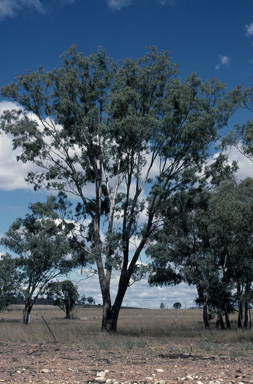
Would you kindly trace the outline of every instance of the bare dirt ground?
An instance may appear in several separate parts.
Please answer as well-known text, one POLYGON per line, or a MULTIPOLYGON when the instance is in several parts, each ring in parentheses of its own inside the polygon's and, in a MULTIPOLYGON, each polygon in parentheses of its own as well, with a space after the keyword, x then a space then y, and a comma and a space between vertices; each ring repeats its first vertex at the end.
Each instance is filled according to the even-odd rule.
POLYGON ((235 357, 227 355, 213 355, 209 353, 198 354, 156 353, 151 354, 144 349, 121 352, 115 351, 86 351, 76 347, 54 344, 0 343, 0 382, 9 383, 59 383, 80 384, 99 381, 109 383, 115 381, 119 383, 152 383, 168 384, 182 382, 217 384, 236 383, 246 383, 253 382, 253 355, 235 357), (98 379, 100 371, 105 378, 98 379))
POLYGON ((174 383, 201 384, 253 383, 253 333, 250 329, 245 333, 237 329, 237 314, 231 316, 232 331, 214 331, 214 323, 211 324, 211 329, 207 331, 203 328, 202 314, 201 310, 182 309, 176 314, 175 310, 122 309, 119 321, 119 331, 115 334, 100 333, 102 308, 95 306, 80 308, 76 320, 65 320, 63 311, 52 306, 37 305, 33 310, 31 323, 27 326, 21 323, 22 307, 15 306, 11 310, 1 313, 0 326, 0 383, 23 383, 80 384, 97 383, 116 384, 125 383, 170 384, 174 383), (44 316, 57 341, 53 344, 53 338, 41 317, 44 316))

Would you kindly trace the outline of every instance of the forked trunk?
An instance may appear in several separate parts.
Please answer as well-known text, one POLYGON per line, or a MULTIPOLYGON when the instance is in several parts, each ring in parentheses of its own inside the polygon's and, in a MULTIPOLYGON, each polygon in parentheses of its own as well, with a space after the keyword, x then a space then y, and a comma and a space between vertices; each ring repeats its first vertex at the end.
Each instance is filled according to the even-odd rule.
POLYGON ((113 306, 111 306, 111 301, 108 289, 103 292, 102 291, 103 297, 103 309, 102 326, 102 330, 104 330, 110 332, 116 332, 117 330, 117 326, 118 318, 121 306, 128 286, 128 279, 121 276, 118 289, 117 295, 115 299, 113 306))

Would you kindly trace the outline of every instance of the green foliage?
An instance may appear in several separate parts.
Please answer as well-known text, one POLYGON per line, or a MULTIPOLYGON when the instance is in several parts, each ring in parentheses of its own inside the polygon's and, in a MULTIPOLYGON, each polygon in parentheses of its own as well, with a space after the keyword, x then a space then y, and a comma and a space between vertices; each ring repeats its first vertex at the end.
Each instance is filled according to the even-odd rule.
POLYGON ((22 293, 25 301, 24 322, 28 322, 28 317, 34 303, 39 295, 43 294, 45 288, 49 281, 59 275, 68 273, 76 263, 75 258, 67 257, 76 255, 69 243, 65 232, 57 222, 57 212, 52 209, 55 202, 55 197, 48 197, 47 203, 37 203, 30 206, 32 213, 26 215, 25 219, 18 218, 10 227, 2 239, 0 243, 17 255, 15 260, 16 266, 22 273, 22 293))
POLYGON ((5 309, 11 304, 18 300, 19 295, 20 291, 21 275, 16 266, 16 260, 9 255, 5 254, 1 255, 0 262, 0 311, 5 309))
MULTIPOLYGON (((74 46, 62 56, 62 67, 45 73, 41 66, 38 71, 18 76, 15 82, 1 89, 2 96, 13 100, 22 106, 23 110, 5 111, 1 118, 1 129, 13 135, 13 148, 21 148, 21 154, 16 158, 24 163, 32 161, 41 171, 28 173, 27 181, 33 184, 35 189, 45 188, 75 195, 79 199, 75 213, 66 208, 66 212, 78 225, 78 234, 72 230, 72 242, 83 251, 83 262, 95 264, 105 305, 103 328, 116 329, 118 313, 128 286, 145 275, 145 268, 136 268, 141 253, 147 245, 150 237, 157 227, 162 224, 162 214, 168 198, 178 191, 190 188, 200 179, 210 179, 217 183, 222 173, 230 172, 230 166, 224 167, 225 157, 220 155, 212 165, 206 166, 210 147, 218 138, 218 131, 225 125, 237 106, 238 88, 226 94, 225 85, 213 79, 203 82, 194 72, 182 82, 178 76, 178 66, 172 63, 167 51, 158 52, 155 47, 148 48, 146 55, 136 60, 129 59, 116 63, 107 57, 105 51, 99 48, 97 53, 85 58, 74 46), (119 287, 113 306, 110 295, 110 281, 113 268, 120 271, 119 287), (133 254, 129 246, 133 243, 137 244, 133 254), (149 196, 145 196, 144 187, 148 188, 149 196)), ((174 273, 168 269, 168 274, 175 278, 174 273)))
POLYGON ((88 298, 87 296, 87 302, 90 304, 95 304, 95 301, 93 297, 89 296, 88 298))
MULTIPOLYGON (((235 146, 239 151, 241 153, 252 161, 253 159, 253 124, 252 120, 248 120, 245 124, 236 124, 233 131, 232 129, 227 136, 223 138, 222 143, 222 147, 225 148, 235 146)), ((248 109, 249 111, 253 112, 253 86, 250 86, 243 91, 238 99, 244 108, 248 109)))
POLYGON ((65 313, 66 314, 66 318, 71 318, 71 311, 72 313, 75 307, 75 304, 79 296, 78 292, 78 288, 70 280, 66 280, 64 281, 50 282, 47 286, 45 292, 47 296, 53 299, 53 304, 60 307, 65 313))
POLYGON ((173 304, 173 308, 178 309, 180 309, 182 306, 183 305, 179 302, 177 302, 173 304))
MULTIPOLYGON (((243 304, 252 301, 252 293, 251 284, 253 280, 252 238, 253 224, 253 179, 248 178, 238 183, 232 178, 211 190, 194 190, 176 194, 167 203, 168 208, 164 217, 164 226, 153 235, 154 242, 148 247, 148 253, 152 258, 152 273, 149 279, 150 285, 159 285, 174 284, 182 280, 197 287, 198 297, 195 301, 199 305, 205 305, 207 323, 215 314, 219 315, 233 313, 236 299, 243 304), (206 312, 209 305, 209 314, 206 312)), ((226 325, 230 327, 228 320, 226 325)))

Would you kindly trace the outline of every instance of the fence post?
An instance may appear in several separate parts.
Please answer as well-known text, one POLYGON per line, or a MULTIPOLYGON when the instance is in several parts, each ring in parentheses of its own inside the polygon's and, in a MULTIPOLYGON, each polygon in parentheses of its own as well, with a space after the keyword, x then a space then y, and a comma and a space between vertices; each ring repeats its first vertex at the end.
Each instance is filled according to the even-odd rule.
POLYGON ((47 327, 54 339, 57 344, 57 341, 53 333, 47 323, 43 316, 42 317, 42 318, 45 323, 47 327))

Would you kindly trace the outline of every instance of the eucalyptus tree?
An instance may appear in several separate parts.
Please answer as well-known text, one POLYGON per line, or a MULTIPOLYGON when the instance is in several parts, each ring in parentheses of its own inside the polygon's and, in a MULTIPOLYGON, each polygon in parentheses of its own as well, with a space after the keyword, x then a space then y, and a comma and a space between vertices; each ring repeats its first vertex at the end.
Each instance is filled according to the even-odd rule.
MULTIPOLYGON (((75 220, 86 220, 80 227, 82 234, 73 238, 86 253, 85 262, 89 262, 96 267, 103 300, 102 329, 116 330, 119 312, 128 287, 133 281, 142 277, 144 270, 138 261, 152 234, 161 222, 160 208, 170 195, 183 188, 187 188, 195 183, 201 175, 213 144, 217 140, 219 130, 224 127, 236 107, 239 88, 226 94, 224 84, 212 79, 203 83, 194 72, 182 82, 178 76, 178 66, 172 63, 167 51, 158 52, 154 47, 148 50, 145 56, 138 59, 127 59, 117 63, 107 57, 105 51, 99 48, 98 53, 85 57, 73 47, 62 56, 62 67, 45 73, 43 68, 17 77, 14 83, 2 88, 2 96, 13 100, 21 105, 21 110, 5 111, 1 118, 2 131, 13 135, 13 147, 21 150, 18 160, 24 162, 32 161, 39 170, 28 174, 27 181, 33 184, 35 189, 42 188, 59 191, 74 195, 78 200, 75 220), (118 290, 113 304, 110 290, 111 276, 114 269, 119 273, 118 290), (136 244, 135 250, 131 249, 131 242, 136 244)), ((218 158, 215 163, 223 162, 218 158)))
POLYGON ((195 189, 178 193, 168 199, 166 209, 163 206, 163 215, 164 219, 163 226, 154 233, 150 244, 147 250, 148 255, 152 258, 151 268, 152 272, 149 278, 150 285, 163 285, 176 284, 183 281, 196 286, 198 293, 197 303, 203 305, 203 318, 205 327, 209 329, 209 317, 207 308, 216 310, 218 314, 215 327, 225 328, 222 315, 225 314, 227 328, 230 328, 229 314, 234 312, 234 305, 237 300, 239 308, 238 325, 247 328, 248 318, 248 303, 252 300, 253 264, 252 250, 253 214, 253 179, 247 178, 238 184, 233 177, 210 190, 195 189))
MULTIPOLYGON (((234 129, 230 131, 228 135, 223 138, 221 147, 224 149, 228 147, 235 146, 238 150, 243 155, 253 162, 253 123, 252 119, 248 119, 246 123, 242 124, 239 123, 235 125, 234 129)), ((238 93, 238 102, 240 99, 241 106, 251 112, 253 112, 253 85, 244 89, 241 93, 241 97, 238 93)))
POLYGON ((22 277, 20 271, 16 267, 15 259, 8 254, 3 254, 0 258, 0 311, 8 308, 8 306, 12 304, 18 300, 20 292, 21 284, 22 277))
POLYGON ((221 184, 218 189, 214 192, 210 200, 210 218, 211 220, 210 231, 212 239, 211 244, 218 260, 221 282, 223 288, 219 306, 220 311, 223 303, 223 298, 231 288, 235 288, 237 293, 236 298, 239 307, 238 324, 239 327, 247 327, 248 323, 248 312, 249 304, 253 297, 253 292, 251 286, 253 279, 253 239, 252 235, 253 231, 253 178, 246 178, 239 183, 232 181, 221 184))
POLYGON ((203 319, 205 328, 210 328, 209 321, 208 307, 215 304, 213 299, 212 288, 215 287, 216 295, 218 286, 217 267, 214 256, 210 251, 210 236, 209 232, 210 218, 208 210, 211 191, 200 186, 197 189, 193 188, 187 191, 182 191, 176 194, 167 200, 167 205, 165 209, 163 208, 164 225, 153 234, 152 239, 147 249, 147 254, 152 258, 149 280, 151 286, 175 285, 183 281, 190 285, 195 285, 198 293, 197 303, 203 305, 203 319))
POLYGON ((22 296, 24 297, 25 304, 23 312, 23 321, 26 325, 29 320, 29 316, 35 302, 39 295, 43 294, 45 288, 50 281, 60 275, 64 275, 72 269, 76 262, 75 258, 71 258, 74 252, 67 237, 67 233, 57 224, 57 220, 58 216, 56 212, 52 212, 55 198, 49 197, 47 203, 37 203, 30 206, 33 214, 27 214, 25 219, 18 218, 10 227, 1 240, 0 243, 16 254, 15 265, 18 271, 22 274, 21 285, 22 296), (47 215, 51 211, 51 216, 47 215))
POLYGON ((75 306, 76 302, 79 296, 77 285, 76 287, 71 280, 64 280, 62 281, 55 281, 49 282, 46 288, 45 292, 49 297, 53 299, 53 304, 61 308, 65 312, 67 320, 73 318, 73 313, 75 306))

